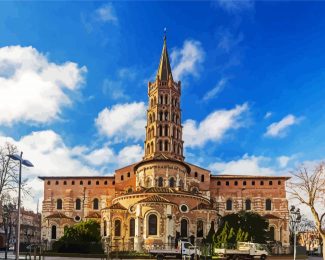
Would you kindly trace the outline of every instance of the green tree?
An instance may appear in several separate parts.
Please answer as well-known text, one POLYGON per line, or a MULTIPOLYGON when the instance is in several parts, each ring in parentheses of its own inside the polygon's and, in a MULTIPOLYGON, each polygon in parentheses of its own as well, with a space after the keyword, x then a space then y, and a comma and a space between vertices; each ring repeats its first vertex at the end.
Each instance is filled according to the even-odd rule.
POLYGON ((82 253, 102 253, 103 251, 101 246, 100 225, 97 221, 91 220, 86 220, 88 221, 81 222, 71 227, 66 228, 64 232, 64 236, 54 243, 53 250, 57 252, 82 253))
POLYGON ((220 248, 221 247, 227 247, 234 246, 238 242, 245 242, 250 241, 258 243, 265 243, 267 239, 268 233, 268 223, 266 219, 265 219, 257 213, 253 212, 247 212, 243 211, 241 212, 227 215, 222 217, 217 231, 213 238, 214 247, 220 248))

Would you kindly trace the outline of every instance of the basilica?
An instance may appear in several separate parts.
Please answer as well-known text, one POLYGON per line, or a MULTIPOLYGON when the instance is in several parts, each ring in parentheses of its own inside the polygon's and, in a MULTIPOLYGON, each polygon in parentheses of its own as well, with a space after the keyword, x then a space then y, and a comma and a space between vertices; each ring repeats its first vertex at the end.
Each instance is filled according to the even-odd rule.
POLYGON ((103 240, 111 246, 113 250, 134 250, 139 252, 149 248, 162 246, 173 243, 176 239, 185 239, 197 244, 201 242, 211 228, 217 228, 218 221, 221 216, 243 210, 257 212, 269 221, 271 239, 285 245, 289 245, 288 208, 288 203, 285 190, 287 177, 269 176, 238 175, 234 172, 229 172, 229 175, 217 175, 204 168, 186 161, 183 154, 181 95, 182 87, 181 82, 174 81, 170 64, 165 36, 157 74, 154 82, 149 82, 147 91, 148 95, 147 123, 145 127, 144 154, 142 160, 135 163, 116 170, 114 176, 80 177, 72 176, 64 177, 38 177, 44 181, 44 198, 42 208, 42 240, 50 243, 60 238, 64 233, 64 228, 87 219, 97 220, 101 225, 101 233, 103 240))

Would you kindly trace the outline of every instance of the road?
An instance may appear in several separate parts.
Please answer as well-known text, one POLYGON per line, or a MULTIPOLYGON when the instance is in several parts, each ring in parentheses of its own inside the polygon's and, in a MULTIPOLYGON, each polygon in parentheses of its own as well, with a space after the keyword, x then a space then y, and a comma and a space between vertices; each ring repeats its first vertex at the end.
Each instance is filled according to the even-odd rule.
MULTIPOLYGON (((101 258, 84 258, 66 257, 53 257, 47 256, 43 258, 45 259, 43 260, 77 260, 75 259, 82 260, 98 260, 101 258)), ((267 258, 270 260, 292 260, 292 258, 288 257, 278 258, 280 257, 273 258, 272 256, 267 258)), ((310 260, 321 260, 324 258, 320 257, 311 257, 311 256, 307 259, 310 260)), ((9 252, 8 255, 8 259, 15 259, 15 257, 12 252, 9 252)), ((1 260, 4 259, 4 252, 0 252, 0 258, 1 260)), ((21 256, 20 259, 24 259, 26 258, 21 256)), ((113 259, 116 260, 122 260, 120 259, 113 259)), ((135 260, 141 260, 139 259, 132 259, 135 260)), ((33 257, 32 258, 33 260, 33 257)))

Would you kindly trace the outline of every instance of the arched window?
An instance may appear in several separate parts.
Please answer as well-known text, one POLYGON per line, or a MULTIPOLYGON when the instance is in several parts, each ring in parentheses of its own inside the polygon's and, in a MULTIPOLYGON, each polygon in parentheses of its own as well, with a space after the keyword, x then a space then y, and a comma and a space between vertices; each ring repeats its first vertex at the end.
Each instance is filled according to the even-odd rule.
POLYGON ((160 139, 159 144, 159 151, 160 151, 164 150, 162 148, 162 141, 160 139))
POLYGON ((165 112, 165 115, 164 120, 168 120, 168 112, 165 112))
POLYGON ((114 222, 114 236, 118 236, 117 237, 121 236, 121 221, 118 219, 117 218, 114 222))
POLYGON ((82 209, 81 208, 81 200, 80 199, 76 199, 75 205, 75 209, 78 210, 82 209))
POLYGON ((165 125, 165 127, 164 132, 166 133, 164 133, 166 137, 167 135, 168 137, 168 125, 165 125))
POLYGON ((175 185, 175 180, 172 176, 169 180, 169 187, 173 188, 175 185))
POLYGON ((149 123, 152 123, 152 115, 150 113, 149 118, 149 123))
POLYGON ((274 241, 275 235, 275 230, 274 226, 270 226, 269 235, 269 240, 274 241))
POLYGON ((246 199, 245 204, 245 209, 247 210, 251 210, 251 200, 250 199, 246 199))
POLYGON ((197 235, 195 236, 199 237, 203 237, 204 236, 203 229, 203 222, 202 220, 198 220, 197 223, 197 235))
POLYGON ((173 128, 173 137, 176 138, 176 130, 174 125, 173 128))
POLYGON ((99 208, 99 201, 96 197, 93 201, 93 208, 94 210, 98 210, 99 208))
POLYGON ((62 210, 62 199, 58 199, 57 202, 57 208, 58 210, 62 210))
POLYGON ((163 114, 162 110, 159 114, 159 119, 161 122, 163 118, 163 114))
POLYGON ((169 145, 168 140, 165 140, 164 146, 164 150, 167 151, 169 150, 169 145))
POLYGON ((198 173, 196 171, 194 174, 194 177, 198 177, 198 173))
POLYGON ((204 175, 201 175, 201 182, 204 182, 204 175))
POLYGON ((182 219, 181 222, 181 237, 188 237, 188 221, 186 219, 182 219))
POLYGON ((150 146, 151 145, 147 144, 147 154, 150 154, 150 146))
POLYGON ((162 94, 159 98, 159 103, 162 104, 163 104, 163 98, 162 94))
POLYGON ((130 237, 134 237, 135 235, 135 219, 133 218, 131 218, 129 222, 129 235, 130 237))
POLYGON ((107 236, 107 222, 108 221, 104 220, 103 227, 104 230, 103 231, 104 236, 107 236))
POLYGON ((163 187, 163 179, 164 178, 160 177, 158 179, 158 187, 163 187))
POLYGON ((168 96, 166 94, 165 99, 165 104, 168 104, 168 96))
POLYGON ((226 210, 232 210, 232 200, 230 199, 229 198, 226 202, 226 210))
POLYGON ((151 144, 151 152, 155 152, 154 151, 153 145, 154 145, 152 141, 151 144))
POLYGON ((269 211, 272 210, 272 203, 271 199, 266 199, 265 208, 265 210, 269 211))
POLYGON ((155 113, 151 114, 153 115, 152 120, 153 118, 153 123, 156 119, 155 117, 155 113))
POLYGON ((149 214, 148 221, 148 234, 151 235, 156 235, 158 234, 157 230, 158 226, 157 223, 158 225, 157 216, 155 214, 151 214, 150 216, 149 214))
POLYGON ((57 229, 55 225, 54 224, 51 228, 51 239, 56 239, 57 237, 57 229))

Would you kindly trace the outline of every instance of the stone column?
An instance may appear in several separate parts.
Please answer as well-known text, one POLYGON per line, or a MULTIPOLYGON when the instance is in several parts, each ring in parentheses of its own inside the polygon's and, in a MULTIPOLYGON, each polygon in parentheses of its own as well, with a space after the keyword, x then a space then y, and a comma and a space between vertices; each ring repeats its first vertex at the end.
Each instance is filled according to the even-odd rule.
POLYGON ((140 252, 142 252, 143 248, 142 247, 141 227, 141 210, 140 205, 137 205, 136 208, 135 229, 134 246, 135 251, 140 252))

